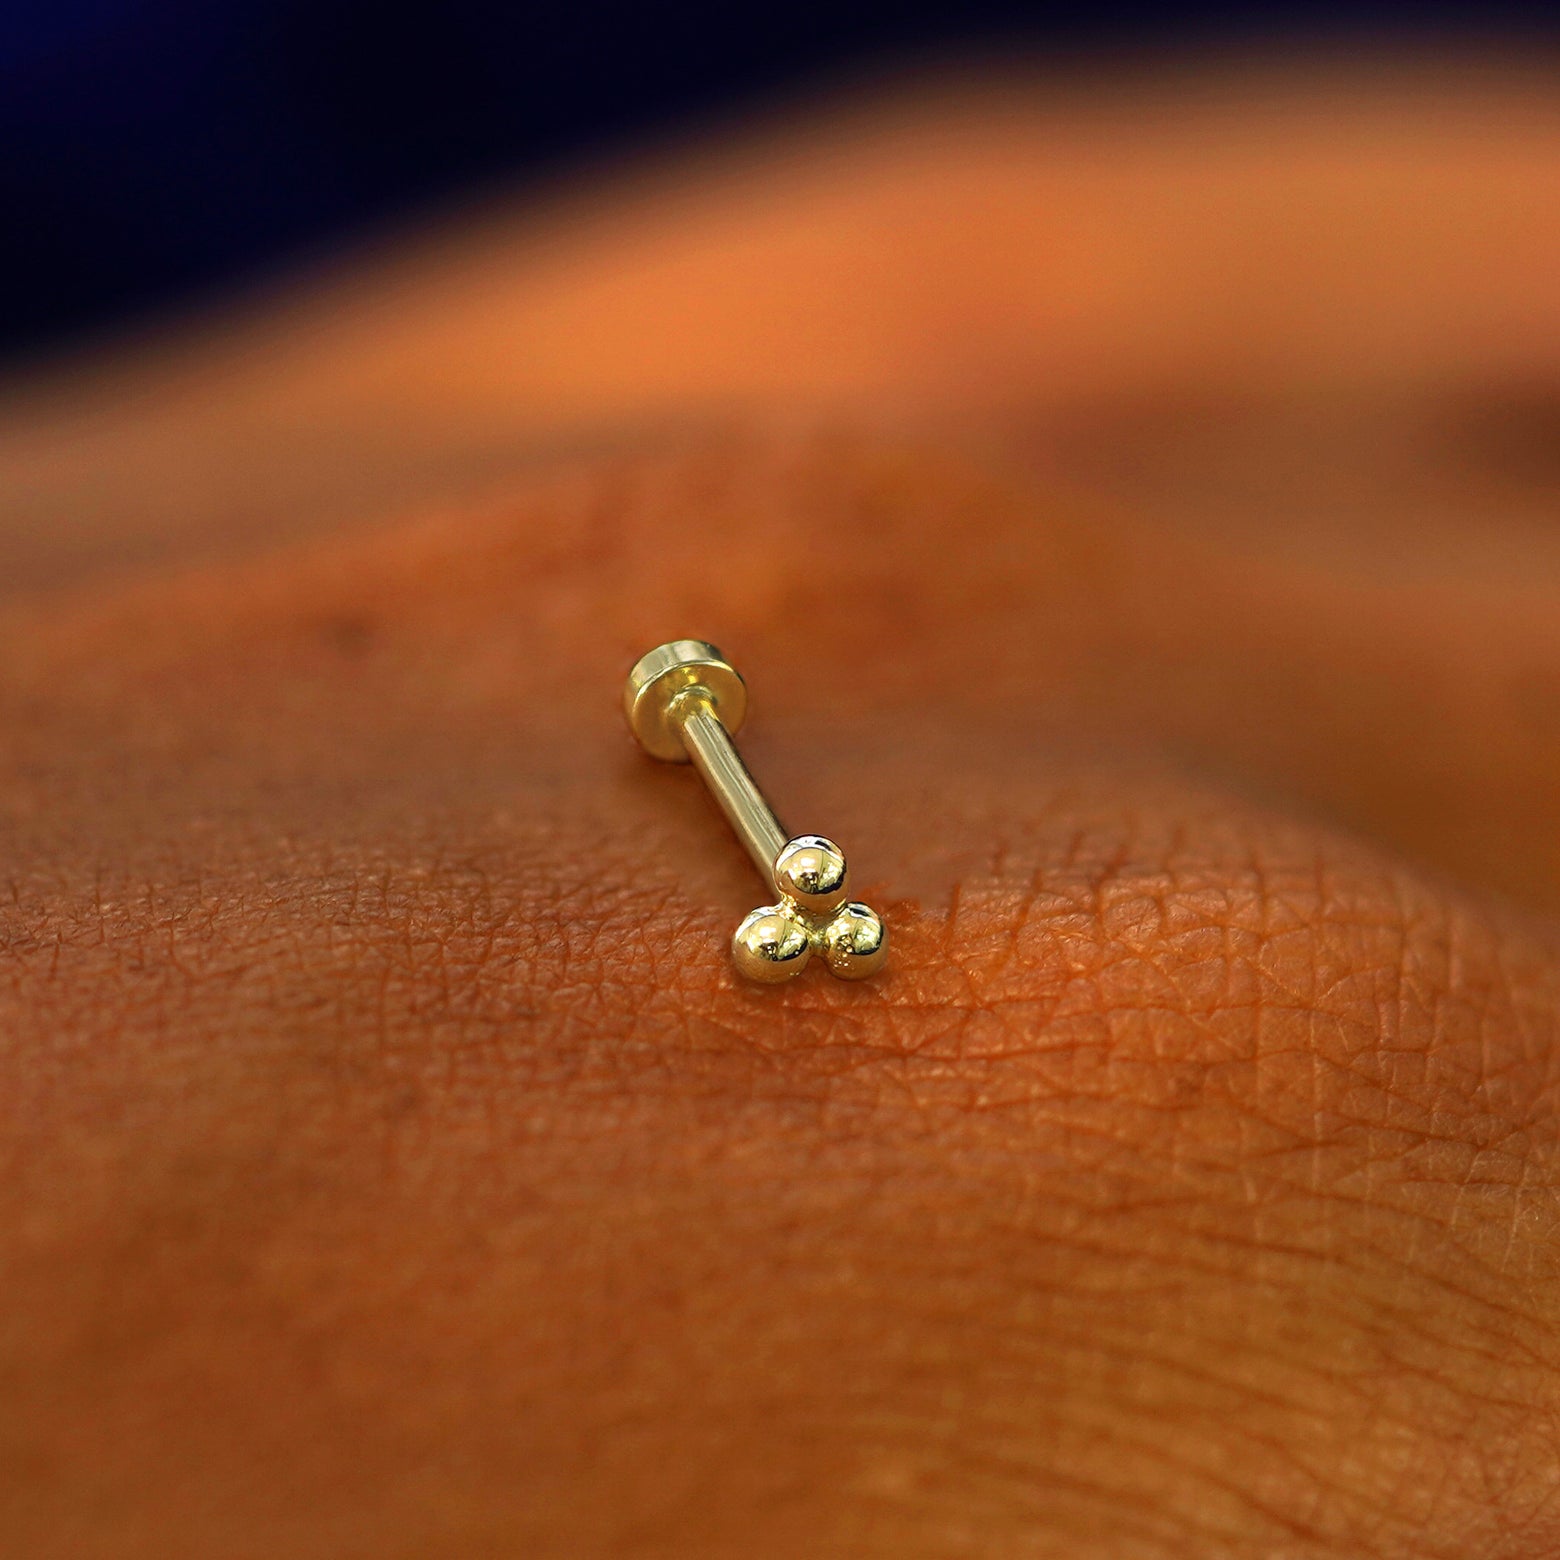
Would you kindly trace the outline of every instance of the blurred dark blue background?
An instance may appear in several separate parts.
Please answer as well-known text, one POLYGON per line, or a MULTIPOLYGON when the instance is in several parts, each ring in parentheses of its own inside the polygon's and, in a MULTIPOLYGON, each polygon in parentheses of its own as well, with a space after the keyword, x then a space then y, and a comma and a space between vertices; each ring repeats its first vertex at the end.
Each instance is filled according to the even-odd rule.
POLYGON ((1163 5, 1116 3, 1041 8, 976 0, 959 6, 797 3, 770 11, 745 5, 609 4, 586 0, 544 6, 456 0, 412 6, 361 0, 4 0, 0 16, 0 355, 14 357, 271 270, 431 200, 479 187, 499 176, 562 173, 574 162, 837 79, 852 70, 1019 49, 1044 57, 1185 55, 1213 47, 1514 42, 1551 47, 1560 24, 1555 5, 1163 5))

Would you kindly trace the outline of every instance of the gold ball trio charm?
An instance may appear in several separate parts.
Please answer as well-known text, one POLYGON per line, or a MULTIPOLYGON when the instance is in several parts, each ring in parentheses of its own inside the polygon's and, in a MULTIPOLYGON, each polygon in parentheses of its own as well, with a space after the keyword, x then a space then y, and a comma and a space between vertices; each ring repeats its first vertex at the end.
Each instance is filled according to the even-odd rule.
POLYGON ((833 974, 845 979, 862 979, 880 970, 886 958, 886 931, 879 916, 863 903, 846 901, 847 864, 838 846, 820 836, 801 836, 786 843, 776 859, 774 875, 782 902, 750 911, 733 935, 732 952, 736 969, 747 978, 766 983, 786 980, 801 970, 815 952, 822 957, 833 974))
POLYGON ((643 657, 630 672, 623 699, 629 725, 642 746, 655 758, 694 763, 763 877, 779 895, 779 902, 752 910, 741 922, 732 939, 732 958, 738 973, 756 982, 777 983, 798 975, 816 953, 835 976, 850 980, 866 978, 883 968, 888 937, 881 919, 865 904, 848 900, 846 857, 835 843, 817 834, 788 838, 744 766, 731 738, 746 718, 746 689, 739 675, 711 644, 685 639, 664 644, 643 657))

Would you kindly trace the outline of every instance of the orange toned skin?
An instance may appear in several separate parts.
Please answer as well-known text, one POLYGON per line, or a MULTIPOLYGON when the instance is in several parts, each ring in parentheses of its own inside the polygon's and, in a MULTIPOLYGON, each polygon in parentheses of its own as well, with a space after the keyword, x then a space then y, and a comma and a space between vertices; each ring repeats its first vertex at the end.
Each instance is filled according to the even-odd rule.
POLYGON ((960 109, 960 136, 888 128, 809 156, 852 169, 858 202, 763 159, 664 216, 660 250, 599 215, 595 273, 631 279, 667 323, 711 307, 732 230, 759 233, 741 285, 815 303, 817 320, 871 321, 878 347, 777 334, 761 385, 752 306, 530 359, 516 320, 565 317, 507 230, 161 357, 16 385, 0 474, 12 568, 0 619, 0 1555, 1546 1558, 1560 1551, 1560 358, 1537 325, 1554 306, 1537 181, 1560 141, 1517 84, 1463 89, 1466 123, 1401 85, 1358 96, 1333 164, 1337 90, 1267 87, 1257 101, 1161 107, 1186 131, 1127 117, 1109 153, 1138 177, 1138 223, 1099 216, 1102 185, 1082 106, 1015 140, 1009 109, 960 109), (744 749, 785 817, 838 838, 894 932, 884 978, 740 987, 723 944, 758 884, 689 772, 640 756, 622 728, 618 685, 652 643, 695 632, 724 646, 748 675, 755 706, 744 749), (885 296, 868 267, 823 264, 851 242, 850 211, 893 210, 929 143, 965 185, 996 192, 924 243, 938 285, 885 296), (1066 354, 1002 191, 1043 163, 1057 229, 1163 286, 1096 293, 1080 279, 1066 354), (1209 325, 1205 344, 1161 252, 1180 230, 1187 275, 1198 225, 1150 221, 1155 191, 1218 180, 1227 263, 1242 279, 1240 326, 1209 325), (1350 226, 1347 170, 1415 170, 1423 204, 1350 226), (393 297, 404 333, 372 365, 352 313, 393 297), (1308 282, 1275 232, 1365 249, 1308 282), (527 361, 547 417, 492 365, 527 361), (1468 285, 1480 245, 1506 261, 1468 285))

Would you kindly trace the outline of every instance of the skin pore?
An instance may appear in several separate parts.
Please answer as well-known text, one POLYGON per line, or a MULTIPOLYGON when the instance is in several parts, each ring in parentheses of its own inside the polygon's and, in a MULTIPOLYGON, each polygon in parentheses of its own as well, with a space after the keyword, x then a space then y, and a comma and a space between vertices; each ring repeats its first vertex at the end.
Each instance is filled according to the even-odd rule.
POLYGON ((1364 1557, 1535 1560, 1560 1549, 1560 1148, 1558 1129, 1560 682, 1555 233, 1541 221, 1560 123, 1516 81, 1283 84, 1042 110, 979 93, 788 134, 650 198, 520 226, 495 219, 218 332, 14 385, 0 449, 8 581, 0 602, 0 1552, 31 1556, 307 1555, 1364 1557), (619 682, 636 654, 678 633, 714 639, 745 671, 754 703, 743 745, 788 825, 837 837, 895 940, 883 979, 753 990, 732 979, 723 946, 758 885, 690 773, 644 760, 621 727, 619 682))

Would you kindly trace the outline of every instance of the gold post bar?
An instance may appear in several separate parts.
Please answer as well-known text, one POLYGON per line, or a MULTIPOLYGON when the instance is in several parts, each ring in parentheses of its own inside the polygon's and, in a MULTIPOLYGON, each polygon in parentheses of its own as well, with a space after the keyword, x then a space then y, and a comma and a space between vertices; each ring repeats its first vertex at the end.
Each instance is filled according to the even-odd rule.
POLYGON ((723 724, 701 698, 685 696, 676 717, 683 744, 766 883, 775 884, 775 861, 789 838, 760 793, 723 724))

